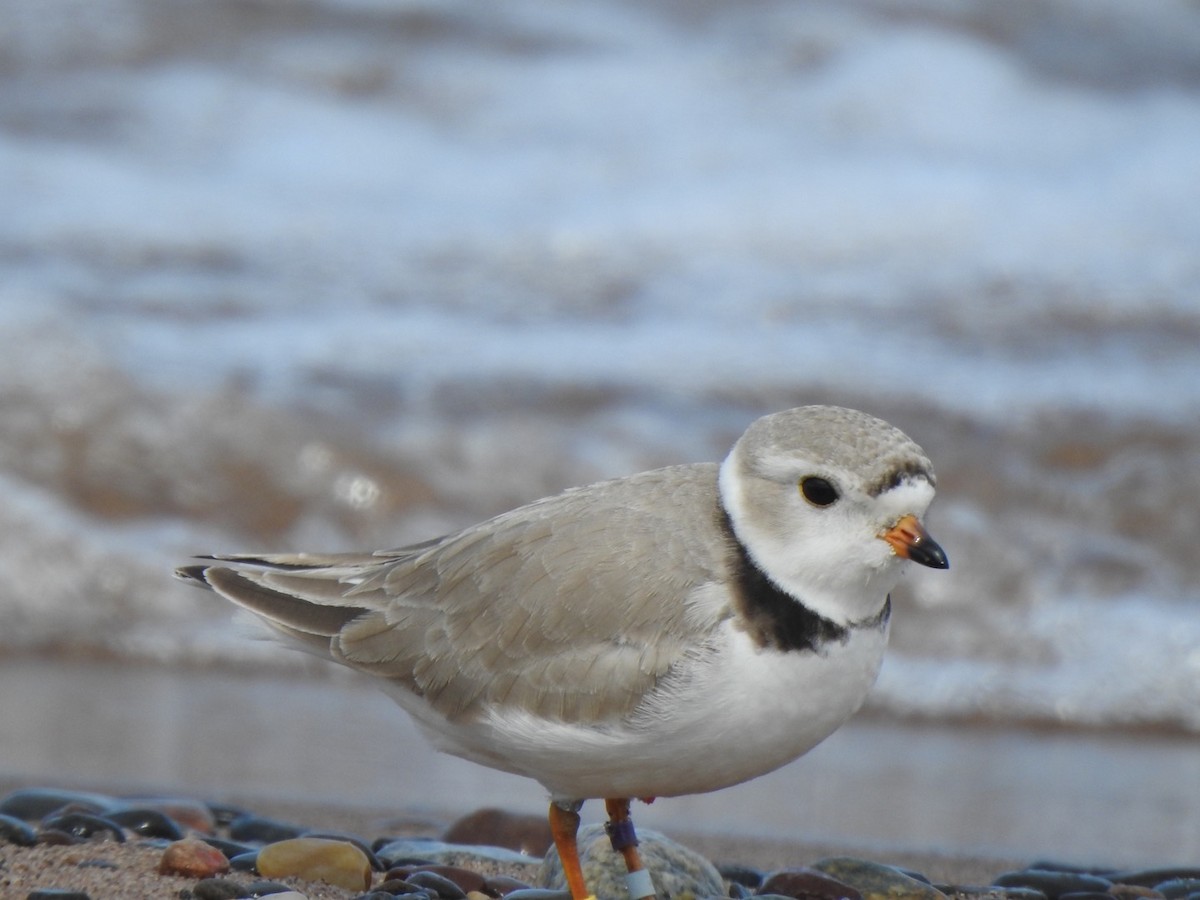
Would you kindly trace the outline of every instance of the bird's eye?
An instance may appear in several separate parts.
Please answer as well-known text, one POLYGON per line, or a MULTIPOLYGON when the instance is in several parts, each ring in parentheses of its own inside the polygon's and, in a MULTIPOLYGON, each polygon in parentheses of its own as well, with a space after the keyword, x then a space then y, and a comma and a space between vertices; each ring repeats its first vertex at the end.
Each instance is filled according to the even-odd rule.
POLYGON ((826 479, 814 476, 810 476, 802 479, 800 483, 800 490, 807 501, 816 507, 827 507, 833 504, 840 497, 837 489, 826 479))

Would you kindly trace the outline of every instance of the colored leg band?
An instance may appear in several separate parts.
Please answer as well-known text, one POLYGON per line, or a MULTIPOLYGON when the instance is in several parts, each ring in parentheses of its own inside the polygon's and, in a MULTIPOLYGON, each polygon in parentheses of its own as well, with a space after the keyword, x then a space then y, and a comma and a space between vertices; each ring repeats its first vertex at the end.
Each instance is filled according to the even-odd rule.
POLYGON ((619 852, 631 847, 636 847, 638 843, 632 820, 627 818, 619 820, 610 820, 606 823, 605 828, 614 851, 619 852))
POLYGON ((631 900, 642 900, 642 898, 654 897, 656 893, 649 871, 645 869, 627 873, 626 878, 627 890, 631 900))

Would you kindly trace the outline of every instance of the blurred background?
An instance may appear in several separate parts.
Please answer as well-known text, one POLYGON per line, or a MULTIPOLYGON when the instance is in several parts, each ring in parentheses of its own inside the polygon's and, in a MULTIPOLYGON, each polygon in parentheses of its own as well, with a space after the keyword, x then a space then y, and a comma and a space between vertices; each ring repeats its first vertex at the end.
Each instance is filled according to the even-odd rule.
POLYGON ((488 800, 541 810, 538 786, 427 754, 401 713, 356 681, 242 635, 223 604, 170 578, 193 552, 392 547, 434 536, 571 485, 675 462, 719 459, 753 417, 813 401, 861 407, 906 429, 936 461, 940 493, 928 523, 952 559, 949 573, 916 572, 897 596, 893 649, 860 723, 761 786, 653 807, 655 821, 908 844, 1042 849, 1080 857, 1114 851, 1200 856, 1200 753, 1200 521, 1200 5, 1192 0, 849 0, 813 2, 292 0, 0 0, 0 777, 286 793, 463 811, 488 800))

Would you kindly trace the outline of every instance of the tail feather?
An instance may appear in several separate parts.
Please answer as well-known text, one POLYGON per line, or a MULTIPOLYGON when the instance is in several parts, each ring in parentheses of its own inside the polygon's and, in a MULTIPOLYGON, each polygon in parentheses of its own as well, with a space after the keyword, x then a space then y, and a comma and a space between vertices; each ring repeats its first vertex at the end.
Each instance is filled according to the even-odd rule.
MULTIPOLYGON (((293 574, 283 575, 270 571, 241 570, 226 566, 199 564, 178 568, 175 574, 182 579, 209 588, 294 638, 319 638, 325 644, 347 624, 369 610, 363 606, 331 603, 346 591, 347 585, 339 583, 336 578, 306 579, 293 574), (272 584, 277 580, 286 580, 288 584, 272 584), (304 591, 293 591, 296 586, 304 587, 304 591)), ((283 570, 294 572, 298 567, 284 565, 283 570)))

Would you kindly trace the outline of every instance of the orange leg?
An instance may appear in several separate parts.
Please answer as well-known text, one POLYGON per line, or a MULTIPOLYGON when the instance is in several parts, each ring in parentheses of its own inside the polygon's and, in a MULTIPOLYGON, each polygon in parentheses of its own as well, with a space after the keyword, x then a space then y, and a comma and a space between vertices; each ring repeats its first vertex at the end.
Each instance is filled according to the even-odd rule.
POLYGON ((654 886, 645 870, 637 846, 637 842, 630 816, 630 800, 626 798, 610 798, 605 801, 609 820, 606 828, 614 847, 623 856, 628 874, 627 883, 631 900, 639 900, 643 898, 655 896, 654 886))
POLYGON ((576 837, 580 821, 578 807, 564 807, 552 801, 549 811, 549 822, 553 839, 559 854, 563 869, 573 900, 595 900, 586 888, 579 859, 576 837))

